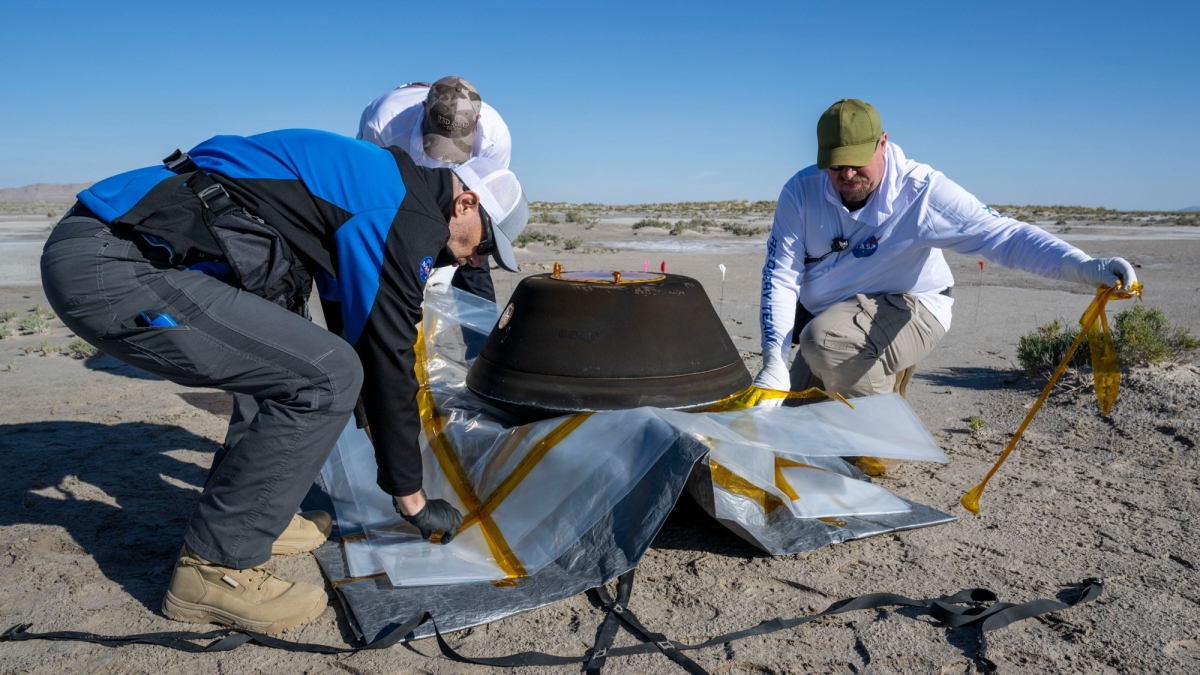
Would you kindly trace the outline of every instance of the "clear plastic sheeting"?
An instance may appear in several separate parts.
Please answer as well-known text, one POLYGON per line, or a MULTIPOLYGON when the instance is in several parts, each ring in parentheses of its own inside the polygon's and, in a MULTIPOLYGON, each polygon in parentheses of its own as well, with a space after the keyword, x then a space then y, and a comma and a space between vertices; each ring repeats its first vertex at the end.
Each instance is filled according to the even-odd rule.
POLYGON ((393 587, 424 586, 489 581, 503 585, 534 574, 569 551, 616 508, 667 452, 677 452, 681 441, 699 442, 709 449, 706 471, 713 493, 722 492, 748 526, 762 528, 779 521, 908 514, 913 505, 868 482, 839 457, 857 455, 943 463, 947 459, 903 399, 895 394, 854 400, 854 409, 836 400, 797 408, 754 408, 730 412, 690 414, 653 408, 579 414, 518 426, 504 413, 476 397, 463 385, 468 367, 463 328, 487 334, 497 319, 496 305, 451 287, 444 292, 428 292, 417 351, 424 485, 428 497, 445 499, 464 512, 464 526, 448 545, 430 545, 392 509, 391 499, 377 487, 374 451, 362 430, 347 427, 321 474, 337 515, 349 579, 333 580, 338 584, 385 574, 393 587))

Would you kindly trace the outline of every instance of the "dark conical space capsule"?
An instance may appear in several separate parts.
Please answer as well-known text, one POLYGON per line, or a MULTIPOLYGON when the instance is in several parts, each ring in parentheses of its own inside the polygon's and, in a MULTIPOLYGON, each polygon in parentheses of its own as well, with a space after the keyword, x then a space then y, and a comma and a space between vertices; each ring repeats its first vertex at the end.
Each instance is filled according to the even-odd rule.
POLYGON ((528 421, 576 412, 614 410, 647 406, 696 411, 750 385, 752 379, 700 282, 686 276, 635 272, 561 272, 557 265, 555 273, 528 277, 519 283, 467 376, 466 384, 474 393, 528 421))

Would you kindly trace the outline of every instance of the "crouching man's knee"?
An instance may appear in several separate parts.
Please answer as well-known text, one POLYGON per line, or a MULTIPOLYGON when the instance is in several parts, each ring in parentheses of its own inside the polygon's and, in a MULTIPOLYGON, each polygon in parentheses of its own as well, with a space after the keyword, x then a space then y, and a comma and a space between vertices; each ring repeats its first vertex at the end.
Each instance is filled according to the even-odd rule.
POLYGON ((316 396, 316 409, 334 412, 345 412, 353 410, 358 399, 363 382, 363 369, 359 358, 353 347, 339 339, 333 349, 318 360, 316 364, 321 370, 321 375, 312 381, 316 396))
POLYGON ((798 358, 802 358, 813 376, 823 384, 825 389, 847 396, 863 396, 881 392, 891 387, 869 343, 867 332, 854 320, 859 308, 856 302, 853 306, 843 303, 819 315, 804 328, 800 336, 798 358))

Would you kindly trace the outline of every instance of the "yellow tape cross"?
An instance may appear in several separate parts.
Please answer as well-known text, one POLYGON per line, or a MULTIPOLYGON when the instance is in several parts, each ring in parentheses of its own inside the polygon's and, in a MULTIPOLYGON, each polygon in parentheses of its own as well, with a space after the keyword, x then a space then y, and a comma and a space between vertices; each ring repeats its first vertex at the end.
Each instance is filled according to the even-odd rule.
MULTIPOLYGON (((488 496, 479 509, 466 517, 463 522, 463 529, 483 518, 490 516, 494 511, 530 473, 548 452, 585 422, 594 413, 582 413, 567 418, 543 438, 537 442, 508 477, 488 496)), ((523 440, 523 434, 518 441, 523 440)))
POLYGON ((438 413, 436 403, 430 390, 424 328, 423 323, 419 329, 415 346, 415 372, 419 385, 417 400, 423 427, 430 446, 456 494, 468 511, 468 517, 474 516, 480 524, 486 542, 497 564, 509 580, 529 575, 507 543, 500 529, 490 515, 483 513, 483 504, 476 494, 457 456, 444 433, 444 418, 438 413))

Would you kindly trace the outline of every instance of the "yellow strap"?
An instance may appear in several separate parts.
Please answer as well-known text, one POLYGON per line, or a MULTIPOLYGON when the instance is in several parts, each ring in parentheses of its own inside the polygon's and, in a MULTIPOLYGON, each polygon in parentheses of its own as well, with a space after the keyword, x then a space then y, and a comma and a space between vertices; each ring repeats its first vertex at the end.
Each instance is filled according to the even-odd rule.
POLYGON ((800 463, 784 458, 776 457, 774 463, 774 474, 776 487, 782 491, 787 497, 793 501, 797 501, 801 499, 787 480, 782 472, 782 468, 804 468, 821 470, 820 468, 811 465, 800 463))
POLYGON ((963 495, 960 501, 964 508, 974 514, 980 513, 980 499, 987 484, 1008 457, 1062 375, 1077 349, 1085 337, 1092 336, 1090 342, 1093 358, 1093 371, 1098 401, 1103 415, 1107 416, 1118 394, 1120 378, 1119 365, 1105 314, 1105 306, 1110 299, 1128 299, 1142 294, 1142 285, 1136 282, 1126 291, 1122 291, 1120 282, 1114 286, 1097 288, 1096 297, 1085 311, 1080 321, 1082 329, 1001 455, 980 483, 963 495))
POLYGON ((825 397, 835 399, 844 403, 852 409, 855 407, 837 392, 829 393, 817 388, 812 388, 798 392, 777 390, 761 388, 751 385, 714 403, 701 411, 704 412, 721 412, 738 411, 748 409, 765 400, 786 399, 815 398, 825 397))
POLYGON ((423 323, 419 328, 415 346, 415 372, 419 385, 417 400, 423 427, 428 441, 451 486, 468 511, 468 517, 474 516, 480 523, 484 538, 497 564, 508 578, 524 577, 529 575, 506 541, 500 529, 490 516, 482 514, 482 505, 454 451, 444 433, 444 419, 437 411, 436 403, 430 390, 424 329, 423 323))
POLYGON ((778 497, 767 492, 710 458, 709 462, 713 482, 720 487, 728 492, 746 497, 758 504, 767 515, 783 504, 778 497))
POLYGON ((466 517, 463 523, 463 529, 481 518, 490 516, 495 510, 529 474, 545 456, 552 449, 585 422, 594 413, 581 413, 567 418, 544 437, 535 444, 518 465, 485 500, 479 509, 466 517))
POLYGON ((1105 312, 1100 311, 1098 323, 1094 323, 1088 332, 1090 349, 1092 360, 1093 377, 1098 403, 1103 416, 1108 416, 1119 392, 1120 382, 1120 364, 1105 312))

